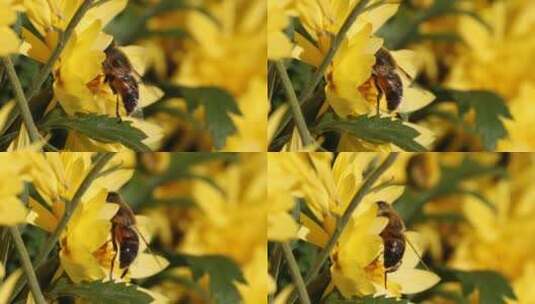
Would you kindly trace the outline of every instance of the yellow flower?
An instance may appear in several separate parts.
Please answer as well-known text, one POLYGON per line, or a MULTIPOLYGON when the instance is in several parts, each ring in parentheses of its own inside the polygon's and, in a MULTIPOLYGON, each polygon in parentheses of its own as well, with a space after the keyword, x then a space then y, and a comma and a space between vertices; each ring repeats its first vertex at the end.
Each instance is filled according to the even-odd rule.
POLYGON ((0 304, 5 304, 9 303, 9 300, 11 296, 11 294, 16 284, 16 283, 23 273, 21 269, 17 270, 11 274, 9 276, 7 279, 3 280, 6 274, 5 269, 2 263, 0 263, 0 304))
POLYGON ((268 111, 267 96, 267 81, 265 77, 258 77, 251 80, 247 89, 239 98, 237 101, 241 108, 242 116, 232 115, 237 128, 237 133, 229 137, 223 150, 226 151, 243 151, 247 152, 258 151, 267 151, 267 115, 268 111))
POLYGON ((200 209, 195 211, 180 247, 181 252, 197 255, 218 254, 227 256, 239 265, 248 280, 246 285, 239 285, 239 289, 245 303, 259 303, 265 302, 268 288, 267 271, 267 212, 270 203, 267 199, 266 194, 267 179, 266 174, 266 155, 261 153, 246 154, 241 154, 238 163, 232 164, 223 169, 217 168, 210 170, 215 182, 222 188, 223 192, 204 182, 196 181, 193 185, 192 194, 200 209), (245 222, 251 224, 244 229, 245 222))
MULTIPOLYGON (((373 191, 367 194, 358 206, 330 255, 331 263, 332 287, 336 287, 345 298, 357 295, 385 294, 398 297, 402 294, 416 293, 431 287, 438 281, 438 277, 430 272, 414 269, 418 261, 414 259, 415 253, 411 253, 407 250, 401 263, 405 265, 387 276, 387 291, 384 287, 384 269, 381 255, 383 242, 379 234, 388 222, 386 218, 378 217, 377 201, 392 203, 403 193, 404 188, 400 186, 391 186, 373 191), (414 274, 418 279, 411 284, 406 278, 414 274)), ((333 155, 329 153, 288 153, 280 157, 280 162, 286 173, 299 181, 293 195, 303 198, 315 219, 304 214, 300 216, 302 227, 298 235, 305 240, 323 248, 335 230, 337 219, 345 210, 363 182, 363 174, 374 158, 381 158, 381 154, 369 153, 339 153, 333 163, 333 155)), ((387 180, 389 174, 385 174, 381 180, 387 180)), ((408 233, 407 237, 412 241, 413 237, 408 233)))
MULTIPOLYGON (((63 153, 28 153, 24 155, 31 160, 31 168, 30 175, 36 190, 39 194, 52 209, 61 206, 67 201, 71 200, 81 183, 92 167, 92 153, 82 153, 67 152, 63 153)), ((134 154, 123 152, 115 155, 105 168, 110 168, 114 166, 119 166, 116 170, 98 178, 94 182, 94 186, 89 188, 85 193, 83 198, 88 199, 92 198, 100 189, 105 188, 110 191, 116 191, 128 181, 133 174, 134 154)), ((62 213, 64 207, 60 207, 62 213)))
POLYGON ((535 77, 532 72, 535 67, 534 62, 525 58, 531 58, 535 50, 535 39, 532 34, 535 29, 535 4, 531 1, 514 0, 510 1, 497 1, 483 7, 478 12, 482 17, 494 30, 490 31, 472 18, 460 17, 457 29, 466 44, 458 46, 457 55, 446 84, 456 89, 467 90, 488 90, 496 92, 504 97, 510 108, 515 113, 513 121, 506 121, 507 129, 512 136, 508 139, 504 139, 499 142, 499 150, 532 151, 535 146, 535 142, 524 129, 530 125, 533 117, 529 115, 532 109, 525 101, 530 91, 530 87, 535 87, 535 77))
MULTIPOLYGON (((359 15, 342 41, 334 57, 325 71, 326 84, 325 88, 326 102, 320 111, 320 115, 328 109, 327 105, 331 107, 338 116, 345 118, 351 116, 370 114, 376 115, 379 91, 372 76, 373 69, 376 62, 376 53, 382 48, 383 40, 374 34, 397 10, 399 4, 382 4, 359 15)), ((300 20, 313 41, 298 33, 294 33, 296 41, 300 48, 294 55, 305 63, 318 67, 328 52, 334 36, 339 31, 342 24, 351 11, 359 1, 343 1, 321 0, 319 1, 297 1, 296 8, 300 20)), ((412 81, 415 77, 421 64, 414 52, 406 50, 390 52, 398 68, 396 72, 401 79, 403 87, 403 95, 399 107, 392 111, 387 110, 385 93, 379 103, 382 115, 392 115, 396 113, 409 113, 424 107, 434 99, 434 95, 422 89, 412 86, 412 81)), ((347 134, 342 134, 342 138, 338 147, 339 151, 389 151, 398 149, 391 145, 379 146, 364 142, 347 134)), ((406 124, 417 129, 421 134, 417 141, 427 147, 431 145, 434 136, 430 131, 422 127, 406 124)), ((374 5, 377 1, 370 1, 370 5, 374 5)))
POLYGON ((531 219, 535 214, 535 206, 533 202, 535 195, 531 180, 535 175, 534 159, 532 154, 514 153, 512 157, 508 169, 511 179, 489 180, 480 181, 473 186, 482 191, 482 195, 489 198, 494 208, 484 204, 473 197, 465 197, 462 203, 464 217, 468 220, 468 224, 461 227, 459 239, 453 256, 450 262, 451 266, 464 270, 479 270, 484 269, 498 271, 511 281, 518 299, 518 303, 530 303, 535 301, 532 291, 526 288, 526 281, 533 278, 533 265, 535 265, 535 245, 527 240, 531 238, 535 232, 535 224, 531 219))
POLYGON ((267 10, 265 1, 257 0, 252 1, 244 0, 225 0, 223 1, 207 1, 206 6, 214 18, 211 18, 200 12, 193 12, 187 15, 187 28, 193 39, 185 43, 184 49, 176 52, 181 59, 179 67, 173 79, 178 84, 189 86, 215 86, 223 88, 234 96, 242 113, 241 117, 233 117, 238 129, 238 134, 230 137, 224 150, 257 151, 265 151, 267 146, 266 133, 267 124, 266 119, 268 110, 266 104, 267 71, 266 18, 267 10))
POLYGON ((531 83, 526 83, 520 90, 517 97, 510 100, 510 110, 514 120, 508 120, 504 122, 507 130, 509 134, 508 138, 499 141, 498 146, 498 151, 511 152, 521 152, 532 151, 535 146, 535 137, 532 131, 535 124, 534 118, 535 116, 535 112, 530 102, 535 93, 535 82, 531 83))
POLYGON ((291 57, 293 46, 289 39, 283 31, 289 25, 291 12, 288 8, 291 4, 291 0, 268 0, 267 4, 268 16, 267 24, 268 30, 268 58, 272 60, 277 60, 283 58, 287 58, 291 57))
MULTIPOLYGON (((116 107, 121 98, 114 94, 110 86, 105 80, 102 64, 106 58, 104 51, 112 41, 113 37, 104 33, 103 28, 113 17, 123 10, 126 4, 125 0, 107 2, 90 10, 77 27, 54 66, 53 72, 55 101, 59 103, 66 113, 71 116, 77 113, 92 113, 105 114, 112 117, 116 116, 116 107)), ((27 2, 28 18, 46 40, 41 40, 24 28, 22 32, 25 41, 22 48, 22 53, 42 63, 46 62, 57 43, 57 33, 54 28, 64 29, 67 23, 64 16, 71 16, 81 3, 63 2, 60 7, 50 6, 45 1, 27 2)), ((71 132, 68 137, 65 148, 80 151, 91 151, 100 150, 117 151, 125 148, 119 144, 107 144, 99 143, 75 132, 71 132)), ((158 147, 162 136, 160 128, 152 123, 132 117, 124 117, 127 111, 120 104, 119 111, 125 120, 132 121, 134 126, 144 132, 149 137, 144 140, 145 144, 154 149, 158 147)), ((139 47, 129 46, 120 49, 130 61, 134 70, 140 74, 144 73, 147 62, 145 50, 139 47)), ((158 88, 139 84, 139 107, 142 108, 158 100, 163 94, 158 88)), ((49 108, 55 105, 54 101, 49 108)))
POLYGON ((0 184, 0 226, 7 225, 15 225, 24 222, 27 214, 27 209, 25 208, 23 202, 17 197, 22 193, 25 181, 29 181, 28 170, 29 172, 29 164, 24 154, 11 152, 13 153, 0 153, 0 180, 2 181, 0 184))
MULTIPOLYGON (((60 236, 60 259, 62 267, 73 281, 77 282, 85 280, 99 280, 108 278, 111 267, 111 262, 115 254, 111 241, 111 220, 120 207, 116 204, 111 204, 106 201, 108 192, 117 190, 129 180, 133 173, 132 167, 133 153, 119 153, 103 168, 103 172, 110 169, 108 173, 94 180, 90 187, 82 197, 78 207, 75 211, 65 229, 60 236)), ((31 198, 29 203, 31 211, 28 217, 29 222, 49 232, 53 232, 63 215, 66 203, 72 198, 91 166, 91 153, 49 153, 43 154, 33 153, 26 156, 32 160, 32 170, 30 174, 33 178, 35 188, 48 206, 42 206, 41 203, 31 198)), ((148 277, 164 269, 169 264, 165 259, 144 252, 147 244, 140 242, 139 254, 130 266, 125 279, 148 277)), ((148 219, 141 216, 136 216, 136 230, 145 240, 150 240, 148 219)), ((119 280, 123 270, 119 269, 116 262, 112 276, 115 280, 119 280)))
POLYGON ((110 236, 111 226, 111 219, 118 210, 118 205, 114 204, 110 204, 106 202, 107 192, 103 190, 95 196, 92 200, 86 201, 76 210, 60 238, 61 249, 59 254, 61 265, 68 275, 74 282, 98 280, 106 278, 108 274, 105 269, 99 262, 99 250, 108 240, 110 236))
POLYGON ((15 4, 15 0, 4 0, 0 2, 0 57, 2 57, 18 51, 19 47, 20 41, 16 34, 9 26, 16 22, 17 14, 17 10, 21 10, 19 6, 15 4))
POLYGON ((268 240, 283 241, 296 238, 298 227, 294 219, 290 214, 295 204, 295 199, 291 192, 295 189, 296 180, 285 173, 281 163, 286 154, 272 153, 268 153, 268 199, 271 203, 268 213, 268 240))

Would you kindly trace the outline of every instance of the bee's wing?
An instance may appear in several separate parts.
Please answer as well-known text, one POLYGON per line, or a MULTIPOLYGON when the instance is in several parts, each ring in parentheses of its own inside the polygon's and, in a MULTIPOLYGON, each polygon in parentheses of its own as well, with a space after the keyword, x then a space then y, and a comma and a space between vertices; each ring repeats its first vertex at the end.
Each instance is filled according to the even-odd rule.
POLYGON ((144 244, 145 244, 147 252, 153 256, 156 261, 158 265, 158 266, 162 267, 163 266, 158 259, 157 256, 152 250, 149 245, 149 243, 145 237, 141 232, 136 225, 131 226, 133 227, 133 228, 136 232, 144 244))
POLYGON ((134 110, 135 111, 131 112, 129 116, 133 117, 134 118, 138 118, 136 119, 143 120, 144 118, 144 116, 142 108, 138 105, 134 110))

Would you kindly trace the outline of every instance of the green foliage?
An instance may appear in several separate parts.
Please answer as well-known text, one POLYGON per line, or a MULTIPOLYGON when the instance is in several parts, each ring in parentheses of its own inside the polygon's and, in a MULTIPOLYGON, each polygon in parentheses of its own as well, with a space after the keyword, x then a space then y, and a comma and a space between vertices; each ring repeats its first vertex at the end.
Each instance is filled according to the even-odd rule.
POLYGON ((420 30, 420 24, 438 17, 452 15, 465 15, 472 18, 484 26, 490 31, 492 30, 489 24, 474 12, 463 9, 458 6, 459 0, 435 0, 432 5, 424 10, 418 8, 414 8, 409 5, 402 5, 394 17, 381 28, 378 33, 381 37, 385 38, 385 45, 390 49, 398 49, 403 48, 412 43, 416 43, 426 40, 453 42, 461 41, 461 38, 455 32, 448 32, 434 33, 431 35, 420 30))
POLYGON ((484 165, 466 156, 459 166, 441 166, 441 178, 434 187, 425 191, 418 191, 409 187, 397 201, 394 206, 401 216, 406 222, 410 222, 421 210, 424 204, 435 198, 453 194, 457 194, 461 193, 465 194, 474 195, 483 203, 494 209, 494 204, 491 203, 479 193, 475 192, 471 192, 463 189, 461 183, 465 181, 483 176, 498 176, 505 175, 505 169, 490 165, 484 165))
POLYGON ((456 275, 462 285, 463 293, 467 295, 471 294, 475 289, 479 289, 479 304, 506 304, 506 298, 513 300, 517 299, 507 279, 497 272, 487 271, 474 271, 470 272, 460 271, 456 271, 456 275))
POLYGON ((128 121, 121 121, 117 118, 110 117, 105 115, 99 115, 83 113, 78 113, 73 117, 68 117, 62 109, 56 108, 46 116, 40 126, 43 130, 66 129, 78 132, 87 136, 95 140, 107 143, 112 143, 117 142, 135 151, 145 152, 151 150, 141 141, 148 137, 140 130, 132 126, 132 123, 128 121))
POLYGON ((456 281, 460 282, 464 296, 467 297, 473 293, 477 289, 479 293, 479 304, 506 304, 506 299, 517 300, 513 290, 508 281, 504 276, 497 272, 491 271, 464 271, 447 268, 441 268, 443 269, 438 269, 439 275, 447 281, 456 281))
POLYGON ((503 123, 502 119, 513 119, 502 97, 490 91, 468 91, 446 90, 441 90, 441 98, 447 98, 456 101, 459 111, 460 116, 463 117, 472 109, 475 113, 475 132, 480 136, 483 145, 486 150, 495 150, 498 140, 506 137, 508 133, 503 123))
POLYGON ((231 114, 242 115, 233 96, 221 88, 215 87, 187 87, 168 85, 162 86, 167 97, 181 97, 185 99, 189 111, 192 112, 202 105, 205 111, 204 117, 206 126, 212 137, 215 148, 219 149, 223 147, 228 136, 236 133, 236 127, 231 117, 231 114))
POLYGON ((61 297, 71 297, 80 298, 95 304, 120 304, 124 303, 139 304, 144 304, 152 302, 153 298, 146 293, 139 290, 136 286, 123 283, 105 282, 99 281, 85 282, 74 284, 65 278, 61 278, 47 294, 55 299, 61 297))
POLYGON ((394 119, 387 117, 382 117, 362 115, 354 118, 346 119, 337 118, 333 114, 327 113, 318 124, 315 129, 318 133, 322 133, 330 131, 345 132, 371 143, 378 144, 386 144, 391 143, 407 151, 425 151, 425 148, 415 140, 420 134, 418 131, 403 123, 403 121, 394 119))
POLYGON ((205 275, 209 276, 210 280, 210 288, 211 298, 215 304, 240 303, 241 299, 240 295, 236 287, 235 283, 246 283, 245 279, 238 265, 228 257, 217 255, 194 256, 190 255, 176 255, 168 257, 172 266, 189 266, 192 272, 194 280, 198 280, 205 275))

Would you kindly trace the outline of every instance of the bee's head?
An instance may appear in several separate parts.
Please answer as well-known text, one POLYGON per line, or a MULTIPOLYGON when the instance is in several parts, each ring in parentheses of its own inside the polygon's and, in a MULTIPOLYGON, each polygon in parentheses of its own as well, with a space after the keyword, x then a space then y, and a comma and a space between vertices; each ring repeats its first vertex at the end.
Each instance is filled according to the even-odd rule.
POLYGON ((106 199, 107 202, 118 202, 120 199, 120 195, 116 192, 109 192, 106 199))
POLYGON ((387 203, 383 201, 378 201, 376 202, 379 208, 379 210, 386 210, 390 208, 390 205, 387 203))

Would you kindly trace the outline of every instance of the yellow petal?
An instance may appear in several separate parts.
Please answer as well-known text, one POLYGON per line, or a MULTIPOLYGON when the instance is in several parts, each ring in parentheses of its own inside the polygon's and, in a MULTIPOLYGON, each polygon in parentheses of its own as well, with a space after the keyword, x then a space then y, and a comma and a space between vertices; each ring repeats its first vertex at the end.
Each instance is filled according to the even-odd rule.
POLYGON ((142 83, 139 86, 139 90, 140 102, 139 106, 141 107, 145 107, 152 104, 157 101, 163 97, 164 93, 161 89, 155 86, 150 85, 146 85, 142 83))
POLYGON ((2 26, 0 26, 0 57, 8 55, 12 53, 16 53, 19 49, 19 46, 20 42, 15 32, 8 27, 2 26))
POLYGON ((7 120, 8 119, 12 109, 13 109, 15 105, 15 101, 13 100, 11 100, 7 102, 0 108, 0 130, 3 130, 5 127, 7 120))
POLYGON ((277 241, 293 239, 296 235, 298 230, 297 224, 294 219, 290 214, 283 212, 279 213, 273 214, 268 214, 268 239, 277 241))
POLYGON ((129 268, 129 274, 131 278, 137 279, 149 277, 163 270, 169 266, 169 262, 164 258, 160 256, 155 255, 146 253, 140 253, 136 258, 129 268))
POLYGON ((55 229, 59 220, 46 208, 32 198, 30 196, 29 201, 29 206, 31 210, 28 216, 27 221, 32 224, 37 226, 46 231, 52 233, 55 229))
MULTIPOLYGON (((23 272, 22 273, 22 269, 18 269, 10 275, 6 280, 1 283, 0 288, 0 303, 4 304, 5 303, 9 303, 9 299, 14 288, 18 280, 21 276, 23 272)), ((0 267, 4 268, 1 265, 0 266, 0 267)))
POLYGON ((440 277, 433 273, 428 271, 417 269, 406 269, 406 270, 395 272, 388 275, 388 280, 395 282, 401 286, 402 292, 404 294, 411 294, 418 293, 422 291, 430 288, 436 284, 440 281, 440 277))
POLYGON ((25 222, 27 211, 22 202, 16 197, 0 197, 0 225, 5 225, 10 226, 25 222))
POLYGON ((328 240, 329 236, 318 224, 307 216, 301 213, 300 216, 300 220, 303 226, 305 226, 309 231, 306 236, 306 240, 319 247, 324 247, 328 240))

